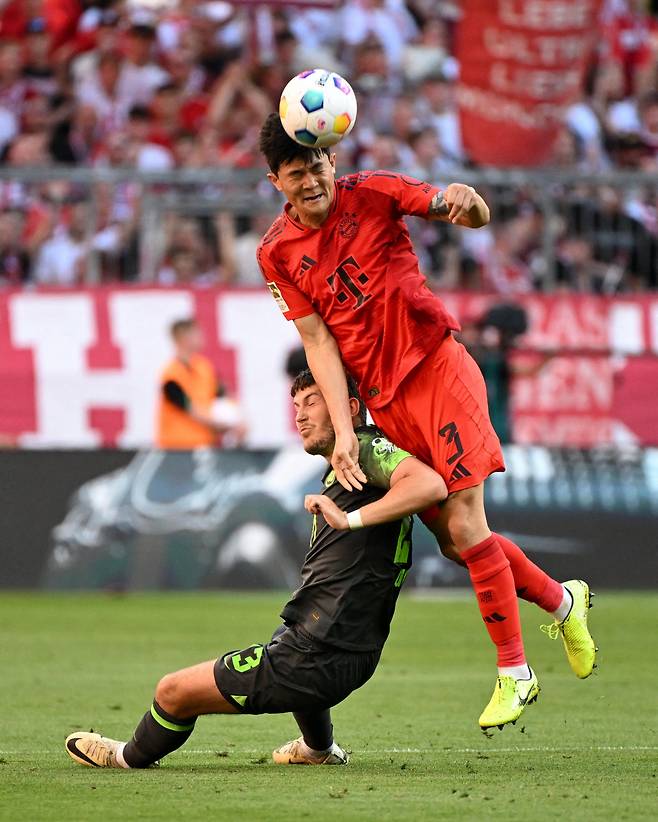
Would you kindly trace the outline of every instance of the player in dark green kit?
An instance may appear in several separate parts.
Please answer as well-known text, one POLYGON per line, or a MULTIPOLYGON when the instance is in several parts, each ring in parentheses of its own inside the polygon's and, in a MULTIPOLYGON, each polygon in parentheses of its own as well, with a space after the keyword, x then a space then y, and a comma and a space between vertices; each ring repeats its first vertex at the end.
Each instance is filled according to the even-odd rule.
POLYGON ((360 491, 346 491, 336 479, 329 462, 336 441, 327 405, 309 370, 298 375, 292 387, 297 426, 306 452, 324 456, 328 464, 321 493, 307 496, 304 504, 313 517, 310 548, 301 571, 302 582, 282 611, 283 622, 266 645, 258 644, 162 677, 157 686, 153 703, 126 744, 91 732, 75 732, 66 739, 66 750, 77 763, 96 767, 117 768, 147 768, 181 746, 190 737, 199 715, 241 713, 255 714, 292 712, 303 735, 272 752, 278 764, 347 764, 348 754, 334 742, 329 710, 372 677, 387 639, 399 591, 411 564, 411 515, 447 498, 445 481, 433 470, 387 440, 375 427, 365 425, 366 413, 354 381, 348 381, 352 419, 360 449, 359 462, 368 480, 360 491))

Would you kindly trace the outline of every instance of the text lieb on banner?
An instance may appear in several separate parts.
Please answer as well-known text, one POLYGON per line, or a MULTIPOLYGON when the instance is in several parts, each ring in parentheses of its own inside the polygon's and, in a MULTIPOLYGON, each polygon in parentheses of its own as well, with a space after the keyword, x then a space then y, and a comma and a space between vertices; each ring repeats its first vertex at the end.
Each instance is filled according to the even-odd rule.
POLYGON ((586 66, 595 41, 600 0, 462 0, 463 16, 458 29, 457 50, 461 73, 458 94, 463 142, 467 155, 476 162, 496 166, 519 166, 538 165, 549 161, 565 108, 579 96, 586 66))

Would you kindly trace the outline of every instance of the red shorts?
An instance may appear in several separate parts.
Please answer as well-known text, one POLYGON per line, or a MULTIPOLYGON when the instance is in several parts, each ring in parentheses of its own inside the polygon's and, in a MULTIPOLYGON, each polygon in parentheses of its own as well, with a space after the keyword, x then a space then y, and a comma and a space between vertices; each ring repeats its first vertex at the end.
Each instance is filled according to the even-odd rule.
POLYGON ((505 470, 504 460, 499 440, 490 422, 485 383, 478 365, 462 345, 449 334, 435 351, 422 360, 398 387, 394 399, 384 407, 371 411, 374 420, 390 440, 434 468, 443 478, 450 492, 478 485, 492 473, 505 470))

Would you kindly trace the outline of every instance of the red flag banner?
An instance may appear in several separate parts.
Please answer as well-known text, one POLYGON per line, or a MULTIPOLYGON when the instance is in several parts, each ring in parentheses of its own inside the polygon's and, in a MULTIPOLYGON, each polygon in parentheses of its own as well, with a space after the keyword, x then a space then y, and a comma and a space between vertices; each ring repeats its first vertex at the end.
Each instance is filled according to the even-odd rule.
POLYGON ((458 97, 464 146, 469 157, 478 163, 497 166, 519 166, 538 165, 549 161, 565 108, 579 95, 586 65, 595 38, 600 0, 462 0, 463 16, 458 29, 457 54, 461 68, 458 97))

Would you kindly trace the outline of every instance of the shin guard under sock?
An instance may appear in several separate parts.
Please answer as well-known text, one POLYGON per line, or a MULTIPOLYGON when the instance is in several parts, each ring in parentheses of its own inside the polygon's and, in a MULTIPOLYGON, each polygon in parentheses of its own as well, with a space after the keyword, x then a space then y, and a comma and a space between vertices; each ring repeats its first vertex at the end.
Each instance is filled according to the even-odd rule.
POLYGON ((493 534, 485 540, 461 553, 461 557, 466 563, 477 598, 480 611, 492 641, 497 646, 498 667, 509 667, 522 665, 526 663, 522 639, 520 620, 516 590, 510 564, 495 535, 493 534))
POLYGON ((183 745, 194 730, 196 717, 185 719, 176 718, 164 711, 154 699, 152 707, 144 716, 137 727, 131 740, 124 746, 123 757, 127 765, 132 768, 146 768, 183 745))
POLYGON ((496 532, 495 536, 510 564, 513 576, 517 594, 520 598, 537 605, 544 610, 552 614, 559 608, 563 598, 564 590, 561 584, 549 576, 528 558, 524 552, 514 542, 496 532))

